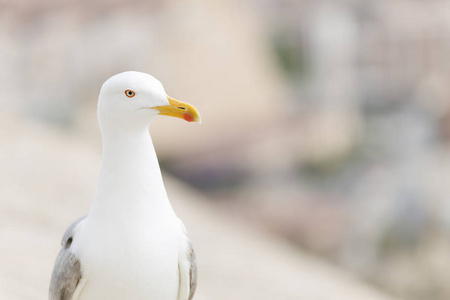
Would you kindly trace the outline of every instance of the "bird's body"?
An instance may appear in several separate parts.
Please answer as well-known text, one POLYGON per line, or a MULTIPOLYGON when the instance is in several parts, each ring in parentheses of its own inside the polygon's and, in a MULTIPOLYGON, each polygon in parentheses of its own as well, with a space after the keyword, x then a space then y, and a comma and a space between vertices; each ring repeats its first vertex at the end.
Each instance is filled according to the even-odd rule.
MULTIPOLYGON (((99 122, 102 133, 103 147, 102 167, 95 199, 87 217, 79 221, 69 228, 64 236, 61 251, 56 261, 50 289, 50 300, 84 300, 113 299, 147 300, 151 299, 164 300, 184 300, 191 299, 195 288, 195 260, 193 251, 182 222, 176 216, 167 197, 153 144, 148 131, 148 122, 158 113, 169 115, 170 105, 180 110, 180 103, 168 98, 171 103, 167 105, 161 97, 162 87, 153 81, 156 90, 147 91, 149 82, 155 79, 149 75, 135 72, 127 72, 114 76, 103 85, 99 100, 99 122), (150 94, 151 101, 143 97, 130 109, 122 107, 139 94, 150 94), (142 110, 153 110, 146 117, 142 110), (123 119, 120 115, 120 110, 125 110, 123 119), (111 111, 111 105, 115 106, 111 111)), ((178 113, 182 116, 189 111, 189 107, 178 113)), ((195 110, 193 118, 198 118, 198 114, 195 110)))
POLYGON ((125 137, 126 142, 116 135, 112 135, 111 153, 105 153, 96 199, 102 199, 95 202, 73 245, 74 252, 86 266, 83 271, 90 278, 80 295, 80 300, 97 299, 144 299, 143 295, 155 295, 155 299, 176 299, 178 288, 178 255, 177 251, 182 233, 180 222, 174 213, 163 188, 162 181, 149 134, 144 132, 143 136, 125 137), (134 278, 130 290, 128 278, 134 278), (112 231, 117 225, 121 229, 112 231), (117 257, 123 258, 117 261, 117 257))

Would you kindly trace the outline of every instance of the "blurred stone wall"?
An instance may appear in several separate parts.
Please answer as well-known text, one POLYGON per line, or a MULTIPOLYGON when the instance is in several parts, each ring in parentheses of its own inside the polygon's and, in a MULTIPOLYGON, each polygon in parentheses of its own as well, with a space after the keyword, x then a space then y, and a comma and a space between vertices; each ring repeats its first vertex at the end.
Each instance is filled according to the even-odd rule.
POLYGON ((447 58, 450 44, 450 7, 446 1, 368 1, 362 0, 306 1, 248 1, 264 21, 266 32, 292 94, 292 110, 277 121, 259 129, 254 140, 237 140, 243 147, 234 151, 230 148, 208 156, 207 152, 186 163, 175 162, 171 168, 182 177, 210 191, 223 207, 283 234, 295 242, 314 251, 359 274, 372 282, 408 299, 448 299, 450 294, 446 281, 450 271, 449 208, 448 122, 450 109, 448 82, 450 78, 450 70, 447 58), (198 179, 186 174, 197 167, 198 179))

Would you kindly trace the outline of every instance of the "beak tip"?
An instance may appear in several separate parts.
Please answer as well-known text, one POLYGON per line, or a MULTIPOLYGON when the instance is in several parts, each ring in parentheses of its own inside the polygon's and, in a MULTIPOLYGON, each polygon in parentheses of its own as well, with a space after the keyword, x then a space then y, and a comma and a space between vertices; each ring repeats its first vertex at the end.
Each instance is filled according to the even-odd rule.
POLYGON ((183 115, 183 119, 189 122, 193 122, 201 124, 202 122, 202 120, 200 116, 199 115, 185 114, 183 115))
POLYGON ((198 115, 198 111, 193 121, 199 124, 202 124, 202 119, 200 115, 199 113, 198 115))

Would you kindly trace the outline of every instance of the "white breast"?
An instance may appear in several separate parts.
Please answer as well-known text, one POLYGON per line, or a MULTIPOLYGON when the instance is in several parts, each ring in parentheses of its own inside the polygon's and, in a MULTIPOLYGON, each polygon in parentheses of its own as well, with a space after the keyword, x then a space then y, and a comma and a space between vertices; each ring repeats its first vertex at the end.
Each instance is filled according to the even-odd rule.
POLYGON ((82 268, 83 276, 86 280, 86 284, 80 294, 79 300, 96 300, 100 299, 119 300, 127 299, 140 300, 158 299, 159 300, 177 300, 179 280, 177 252, 180 234, 178 229, 166 220, 155 220, 149 221, 143 226, 136 227, 135 224, 124 224, 121 229, 113 232, 95 223, 90 224, 87 220, 84 230, 80 232, 79 239, 84 248, 78 248, 74 241, 74 250, 78 252, 82 268), (129 231, 130 228, 141 228, 133 230, 129 231))

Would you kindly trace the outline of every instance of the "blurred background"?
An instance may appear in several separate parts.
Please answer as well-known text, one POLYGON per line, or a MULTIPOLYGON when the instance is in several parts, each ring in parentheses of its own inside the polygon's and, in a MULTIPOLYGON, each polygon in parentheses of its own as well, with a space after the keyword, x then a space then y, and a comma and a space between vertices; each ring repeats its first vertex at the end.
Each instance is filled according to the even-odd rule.
MULTIPOLYGON (((87 212, 93 196, 101 157, 101 146, 96 117, 96 102, 101 84, 109 77, 122 71, 133 70, 150 73, 162 82, 170 96, 194 104, 202 114, 203 125, 197 126, 168 118, 155 120, 151 132, 163 171, 170 183, 169 195, 190 195, 177 211, 189 228, 206 228, 217 218, 236 227, 230 236, 246 227, 261 233, 260 239, 286 245, 294 254, 333 268, 382 293, 400 299, 441 300, 450 298, 450 117, 450 2, 443 0, 295 0, 165 1, 161 0, 103 1, 5 1, 0 1, 0 180, 0 238, 1 264, 0 287, 8 299, 44 299, 52 265, 45 264, 45 276, 39 279, 29 274, 40 268, 39 261, 52 262, 58 250, 60 236, 73 219, 87 212), (207 217, 201 214, 190 215, 189 207, 208 207, 207 217), (23 291, 23 284, 37 281, 33 290, 23 291), (30 245, 45 254, 40 258, 30 249, 30 245)), ((227 287, 240 294, 227 294, 228 299, 252 299, 252 290, 246 297, 241 289, 227 287)), ((194 229, 194 244, 201 246, 205 237, 200 230, 194 229)), ((273 288, 279 299, 296 299, 297 292, 293 282, 291 296, 282 296, 273 288)), ((206 260, 203 270, 206 277, 215 273, 206 260)), ((233 277, 234 268, 221 282, 233 277)), ((258 237, 250 234, 240 242, 258 237)), ((210 295, 205 299, 220 299, 210 295)))

